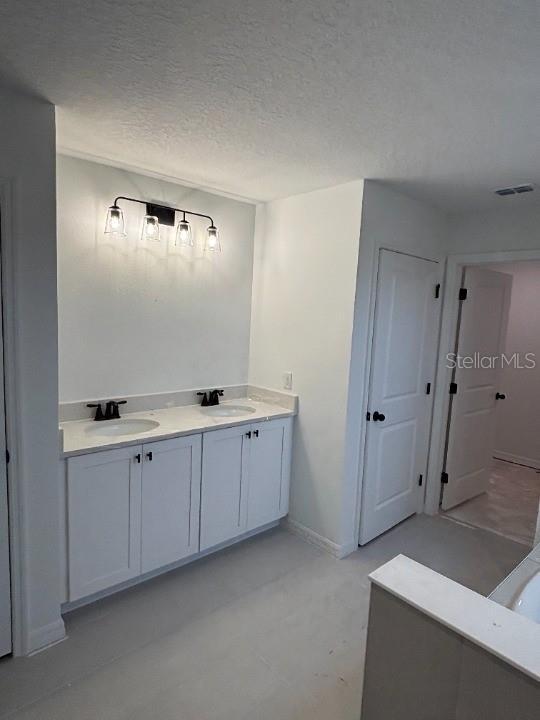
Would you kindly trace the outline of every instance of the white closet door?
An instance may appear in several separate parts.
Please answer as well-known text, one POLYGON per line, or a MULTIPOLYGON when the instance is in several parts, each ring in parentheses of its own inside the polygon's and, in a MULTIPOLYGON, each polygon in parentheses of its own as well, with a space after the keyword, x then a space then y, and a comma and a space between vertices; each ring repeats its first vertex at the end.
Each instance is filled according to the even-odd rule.
POLYGON ((452 398, 445 470, 448 475, 448 482, 444 486, 442 502, 443 509, 448 509, 487 490, 495 443, 495 413, 497 402, 496 396, 499 391, 500 362, 492 363, 480 359, 500 356, 504 350, 512 288, 512 275, 481 268, 467 268, 464 277, 464 286, 467 290, 467 297, 462 303, 457 347, 459 356, 472 358, 476 367, 467 367, 462 363, 456 368, 455 377, 457 392, 452 398))
POLYGON ((380 254, 376 302, 369 397, 370 420, 367 425, 366 450, 361 517, 360 543, 364 544, 417 511, 421 503, 427 463, 433 393, 428 391, 428 382, 433 386, 440 310, 440 303, 435 292, 440 273, 438 263, 383 249, 380 254))

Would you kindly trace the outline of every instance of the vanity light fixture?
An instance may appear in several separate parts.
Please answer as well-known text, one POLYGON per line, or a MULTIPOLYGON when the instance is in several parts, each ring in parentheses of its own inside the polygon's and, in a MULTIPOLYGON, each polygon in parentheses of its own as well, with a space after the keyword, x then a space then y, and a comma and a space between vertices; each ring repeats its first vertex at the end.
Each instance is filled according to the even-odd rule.
POLYGON ((125 223, 122 209, 115 203, 108 209, 104 233, 108 235, 126 236, 125 227, 125 223))
POLYGON ((221 252, 221 246, 219 238, 219 232, 213 223, 208 227, 207 231, 207 235, 205 245, 205 250, 212 252, 221 252))
POLYGON ((143 220, 141 234, 141 240, 155 241, 159 243, 160 235, 159 222, 157 216, 146 214, 143 220))
POLYGON ((125 235, 125 224, 123 212, 117 202, 122 201, 132 202, 145 205, 146 211, 143 221, 141 235, 141 240, 158 241, 160 234, 160 225, 175 226, 175 212, 182 213, 182 219, 177 223, 175 245, 193 247, 192 228, 190 222, 186 219, 186 215, 202 218, 210 221, 206 234, 204 249, 213 252, 221 252, 221 244, 218 230, 211 216, 196 212, 147 202, 139 199, 123 196, 117 196, 114 201, 113 205, 108 209, 105 230, 105 234, 125 235))
POLYGON ((183 212, 183 219, 179 221, 177 225, 175 246, 184 247, 193 247, 193 239, 192 234, 191 225, 187 219, 186 221, 186 214, 187 213, 183 212))

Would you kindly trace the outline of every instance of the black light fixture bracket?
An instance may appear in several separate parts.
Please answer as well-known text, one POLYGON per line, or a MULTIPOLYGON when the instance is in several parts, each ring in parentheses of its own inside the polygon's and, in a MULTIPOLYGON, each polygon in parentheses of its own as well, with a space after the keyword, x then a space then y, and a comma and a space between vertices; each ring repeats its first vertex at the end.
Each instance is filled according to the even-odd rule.
POLYGON ((175 222, 175 211, 174 209, 151 203, 146 203, 146 215, 157 217, 159 224, 167 226, 174 226, 175 222))
POLYGON ((185 220, 185 214, 208 219, 211 223, 211 227, 214 227, 214 222, 211 216, 204 214, 179 208, 153 203, 125 196, 117 196, 114 201, 113 207, 118 207, 118 202, 122 200, 142 204, 146 206, 146 214, 157 217, 159 224, 169 226, 174 226, 175 222, 175 212, 183 213, 185 220))

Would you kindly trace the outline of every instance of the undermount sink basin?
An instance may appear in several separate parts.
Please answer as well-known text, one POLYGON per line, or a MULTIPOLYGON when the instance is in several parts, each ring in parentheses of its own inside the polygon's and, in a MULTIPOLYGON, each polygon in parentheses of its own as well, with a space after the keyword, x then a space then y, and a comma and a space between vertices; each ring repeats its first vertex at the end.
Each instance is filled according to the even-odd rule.
POLYGON ((95 423, 92 427, 88 428, 86 432, 91 435, 106 437, 113 436, 111 437, 130 435, 147 432, 156 429, 160 424, 158 421, 146 419, 122 419, 118 420, 109 420, 95 423))
POLYGON ((253 407, 245 405, 240 405, 224 404, 209 407, 201 408, 204 413, 213 417, 236 417, 253 414, 257 410, 253 407))

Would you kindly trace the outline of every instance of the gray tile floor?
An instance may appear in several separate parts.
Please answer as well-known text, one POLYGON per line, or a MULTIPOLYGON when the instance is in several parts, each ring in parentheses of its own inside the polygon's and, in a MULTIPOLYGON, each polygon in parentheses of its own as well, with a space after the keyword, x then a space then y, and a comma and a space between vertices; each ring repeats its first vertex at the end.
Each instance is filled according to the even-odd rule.
POLYGON ((31 658, 7 659, 0 662, 0 716, 24 720, 237 720, 333 720, 358 719, 369 596, 368 573, 400 552, 405 554, 486 595, 526 555, 525 547, 488 532, 468 528, 440 517, 415 516, 344 560, 338 561, 280 528, 66 616, 69 639, 31 658))
POLYGON ((540 472, 534 469, 494 459, 492 472, 486 492, 449 510, 444 515, 472 526, 495 532, 517 542, 523 543, 529 548, 533 546, 540 499, 540 472))

